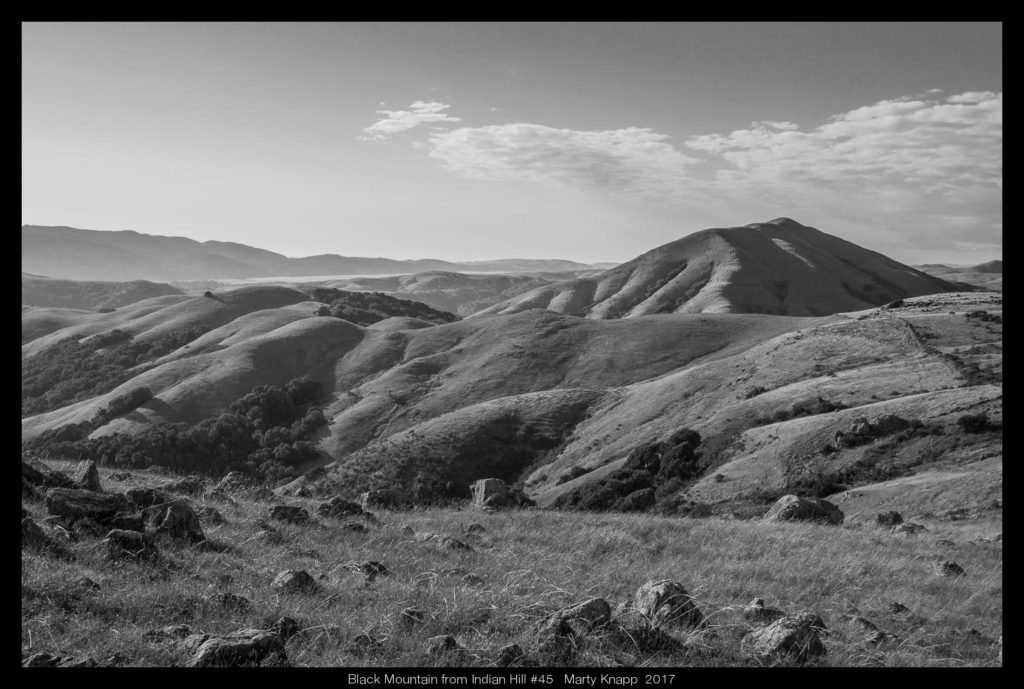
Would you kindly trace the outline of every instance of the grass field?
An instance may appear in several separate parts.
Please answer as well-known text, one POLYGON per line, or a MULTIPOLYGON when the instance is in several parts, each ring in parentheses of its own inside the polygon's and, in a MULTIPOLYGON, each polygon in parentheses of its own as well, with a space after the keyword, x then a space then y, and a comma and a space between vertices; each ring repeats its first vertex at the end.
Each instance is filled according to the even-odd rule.
MULTIPOLYGON (((1002 627, 1002 544, 951 523, 948 533, 939 525, 913 538, 899 538, 873 526, 837 527, 711 519, 660 518, 647 515, 572 513, 538 510, 486 513, 470 509, 427 509, 376 513, 380 521, 361 533, 345 530, 338 521, 316 518, 308 525, 273 524, 283 538, 274 543, 258 536, 257 522, 273 503, 238 498, 235 505, 208 496, 191 500, 218 509, 228 522, 204 528, 213 548, 162 547, 166 566, 111 565, 103 559, 99 538, 69 543, 70 560, 26 549, 22 551, 22 652, 94 658, 103 666, 186 666, 192 656, 178 640, 146 641, 145 632, 175 624, 211 634, 266 627, 282 615, 293 617, 304 631, 288 640, 286 654, 294 666, 426 666, 448 662, 425 654, 426 639, 452 633, 468 652, 457 663, 477 667, 494 666, 500 647, 516 642, 529 654, 537 647, 537 622, 554 610, 598 595, 615 607, 649 579, 677 579, 695 596, 713 634, 672 630, 688 646, 685 652, 655 655, 608 649, 598 633, 582 642, 577 663, 592 666, 726 666, 760 664, 739 654, 739 638, 750 628, 739 612, 755 596, 787 612, 812 611, 827 624, 826 655, 813 664, 832 666, 996 666, 1002 627), (285 569, 307 570, 319 583, 316 592, 302 595, 279 595, 269 584, 285 569), (446 534, 469 543, 475 551, 445 550, 415 540, 404 528, 446 534), (854 611, 896 638, 876 646, 864 643, 864 631, 843 617, 854 611), (339 566, 369 560, 384 562, 391 575, 370 581, 339 566), (230 592, 252 601, 248 611, 226 610, 208 599, 217 592, 230 592), (967 571, 963 578, 936 576, 933 564, 953 559, 967 571), (422 624, 404 626, 399 613, 409 606, 425 612, 422 624), (363 633, 380 643, 361 646, 352 642, 363 633), (77 583, 84 576, 101 586, 89 591, 77 583), (485 527, 479 535, 466 535, 473 522, 485 527), (891 613, 892 602, 901 603, 908 611, 891 613)), ((139 485, 157 486, 168 478, 142 471, 119 483, 100 470, 105 490, 112 492, 139 485)), ((32 519, 46 517, 43 503, 25 503, 32 519)), ((316 500, 288 499, 313 511, 316 500)), ((70 466, 52 461, 52 467, 68 471, 70 466)))

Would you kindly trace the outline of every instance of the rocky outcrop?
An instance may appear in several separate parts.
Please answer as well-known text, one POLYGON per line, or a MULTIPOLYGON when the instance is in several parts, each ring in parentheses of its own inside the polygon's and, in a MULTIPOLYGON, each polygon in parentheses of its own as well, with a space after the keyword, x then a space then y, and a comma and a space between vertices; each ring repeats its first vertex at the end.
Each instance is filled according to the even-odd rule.
POLYGON ((177 499, 168 503, 154 505, 143 510, 144 520, 148 531, 153 534, 163 536, 192 545, 199 543, 206 540, 199 518, 188 502, 182 499, 177 499))
POLYGON ((85 490, 100 492, 101 488, 99 473, 95 462, 91 460, 84 460, 76 466, 72 479, 76 487, 85 490))
POLYGON ((633 608, 647 619, 651 626, 683 626, 696 627, 702 625, 705 619, 695 602, 681 583, 671 580, 652 580, 641 585, 634 596, 633 608))
POLYGON ((510 489, 502 480, 495 478, 487 478, 474 481, 470 487, 472 498, 472 507, 488 510, 506 509, 532 506, 536 504, 533 500, 529 499, 520 491, 510 489))
POLYGON ((80 489, 52 488, 46 493, 45 504, 49 514, 62 517, 72 522, 85 518, 94 520, 101 524, 107 523, 118 514, 126 511, 131 507, 124 496, 116 494, 106 494, 80 489))
POLYGON ((836 431, 833 443, 837 449, 850 448, 868 443, 877 438, 893 434, 911 427, 911 422, 892 414, 878 416, 870 420, 863 417, 856 418, 846 431, 836 431))
POLYGON ((200 644, 190 664, 193 667, 235 667, 258 666, 266 664, 280 665, 286 661, 284 639, 276 632, 264 630, 244 629, 226 635, 208 638, 200 644))
POLYGON ((279 521, 295 524, 304 524, 310 522, 310 516, 307 510, 302 507, 286 505, 276 505, 269 509, 269 518, 279 521))
POLYGON ((951 561, 941 561, 935 563, 934 570, 937 575, 947 577, 957 577, 966 576, 966 572, 958 563, 951 561))
POLYGON ((764 521, 772 522, 793 521, 806 521, 837 525, 841 525, 844 520, 844 514, 836 505, 826 500, 817 498, 805 498, 794 495, 786 495, 778 500, 763 517, 764 521))
POLYGON ((876 515, 876 523, 880 526, 892 527, 903 523, 903 516, 897 511, 887 511, 876 515))
POLYGON ((811 613, 802 613, 779 619, 767 626, 754 629, 742 638, 740 648, 742 654, 763 662, 775 661, 785 659, 801 663, 825 654, 826 650, 818 634, 827 628, 819 616, 811 613))
POLYGON ((318 587, 316 582, 308 572, 297 570, 286 570, 281 572, 276 576, 271 585, 274 589, 282 593, 289 594, 294 594, 309 593, 315 591, 318 587))
POLYGON ((414 540, 419 542, 430 543, 440 549, 455 550, 463 550, 469 552, 474 552, 473 548, 467 544, 452 537, 441 534, 424 532, 413 535, 414 540))
POLYGON ((743 618, 750 623, 756 625, 763 625, 772 623, 786 615, 783 611, 773 608, 766 607, 765 602, 763 598, 756 598, 742 610, 742 614, 743 618))

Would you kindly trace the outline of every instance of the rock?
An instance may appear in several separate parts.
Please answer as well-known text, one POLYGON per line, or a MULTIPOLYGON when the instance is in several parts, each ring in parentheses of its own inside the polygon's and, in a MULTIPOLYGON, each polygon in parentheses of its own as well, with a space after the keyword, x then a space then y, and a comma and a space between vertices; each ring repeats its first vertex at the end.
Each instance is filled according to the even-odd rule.
POLYGON ((101 492, 101 487, 99 473, 95 462, 91 460, 84 460, 76 466, 72 479, 77 488, 90 491, 101 492))
POLYGON ((402 610, 399 615, 399 620, 403 626, 408 628, 422 623, 427 613, 424 611, 409 607, 402 610))
POLYGON ((182 646, 186 652, 194 654, 210 637, 207 633, 197 633, 187 636, 182 642, 182 646))
POLYGON ((903 516, 897 511, 887 511, 889 512, 879 513, 876 517, 876 523, 880 526, 892 527, 903 523, 903 516))
POLYGON ((144 520, 148 528, 152 533, 190 544, 195 544, 206 540, 199 518, 188 502, 182 499, 175 499, 168 503, 152 505, 144 510, 144 520))
POLYGON ((479 576, 472 573, 468 573, 463 576, 461 580, 464 585, 471 586, 479 586, 484 584, 485 580, 479 576))
POLYGON ((478 534, 487 533, 485 527, 478 523, 472 523, 467 527, 466 532, 469 534, 478 534))
POLYGON ((233 507, 237 506, 238 502, 227 492, 223 490, 215 488, 208 493, 208 497, 225 503, 233 507))
POLYGON ((277 505, 270 508, 268 512, 271 519, 294 524, 303 524, 310 522, 310 516, 307 510, 302 507, 286 505, 277 505))
POLYGON ((111 561, 126 560, 145 562, 156 562, 160 560, 160 553, 148 535, 135 531, 116 529, 109 531, 103 542, 106 549, 106 558, 111 561))
POLYGON ((438 657, 460 650, 461 647, 457 640, 451 635, 439 635, 428 639, 426 643, 426 653, 431 656, 438 657))
POLYGON ((160 629, 149 630, 143 634, 143 639, 150 642, 158 642, 173 639, 183 640, 192 634, 191 629, 186 625, 174 625, 166 626, 160 629))
POLYGON ((52 488, 47 493, 45 500, 46 508, 49 514, 67 518, 72 521, 84 518, 92 519, 100 523, 105 523, 121 512, 128 510, 130 506, 124 496, 115 494, 105 494, 79 489, 52 488))
POLYGON ((960 565, 952 561, 941 561, 936 563, 934 568, 937 575, 947 577, 953 577, 966 576, 966 573, 960 565))
POLYGON ((335 497, 327 501, 320 503, 314 512, 319 516, 325 518, 340 518, 363 515, 364 511, 360 505, 354 502, 346 500, 340 497, 335 497))
POLYGON ((194 667, 239 667, 259 665, 275 657, 285 658, 284 642, 279 634, 263 630, 241 630, 224 636, 209 638, 199 646, 190 665, 194 667))
POLYGON ((600 640, 603 646, 610 646, 626 652, 647 655, 660 653, 677 654, 685 653, 687 649, 683 642, 669 635, 661 628, 651 627, 644 624, 637 626, 627 626, 616 624, 609 627, 600 640))
POLYGON ((593 598, 584 602, 563 608, 552 614, 548 619, 557 618, 566 621, 576 634, 585 634, 608 624, 611 619, 611 607, 604 598, 593 598))
POLYGON ((518 644, 513 643, 502 647, 498 652, 498 656, 495 662, 498 667, 511 667, 520 666, 525 659, 526 655, 518 644))
POLYGON ((251 491, 257 487, 258 483, 255 479, 241 472, 233 471, 223 477, 214 487, 213 491, 220 491, 226 493, 239 493, 251 491))
POLYGON ((350 531, 354 533, 364 533, 369 530, 362 524, 358 522, 354 521, 348 521, 341 524, 340 528, 343 530, 350 531))
POLYGON ((909 612, 910 609, 906 606, 898 602, 894 601, 889 603, 888 609, 891 613, 895 614, 899 614, 909 612))
POLYGON ((877 416, 869 422, 872 435, 878 437, 895 433, 906 429, 912 426, 910 422, 898 416, 891 414, 877 416))
POLYGON ((538 634, 537 659, 543 666, 569 666, 574 664, 578 653, 578 648, 576 635, 570 623, 565 619, 555 616, 551 616, 542 621, 538 634))
POLYGON ((113 472, 108 475, 108 479, 111 480, 121 482, 129 480, 132 478, 132 474, 126 471, 124 472, 113 472))
POLYGON ((76 587, 82 589, 96 591, 101 590, 101 586, 99 584, 88 577, 83 576, 76 581, 76 587))
POLYGON ((414 540, 421 542, 430 543, 441 549, 445 549, 464 550, 468 552, 474 552, 473 548, 465 543, 449 536, 435 533, 419 533, 414 536, 414 540))
POLYGON ((907 522, 895 526, 889 531, 892 535, 904 537, 909 536, 913 536, 920 532, 928 531, 923 525, 911 522, 907 522))
POLYGON ((36 550, 45 550, 56 551, 61 549, 58 543, 49 537, 41 526, 30 518, 24 518, 21 525, 22 541, 22 548, 28 548, 36 550))
POLYGON ((490 510, 531 506, 537 504, 527 497, 520 491, 510 489, 502 480, 495 478, 485 478, 473 482, 470 487, 472 498, 472 507, 490 510))
MULTIPOLYGON (((82 518, 73 522, 71 526, 71 531, 79 538, 92 538, 105 536, 110 529, 93 519, 87 518, 82 518)), ((127 530, 139 531, 144 530, 140 527, 127 530)))
POLYGON ((287 616, 283 616, 274 621, 266 630, 278 634, 286 642, 297 634, 302 631, 299 623, 293 618, 287 616))
POLYGON ((318 588, 316 582, 311 575, 304 571, 296 570, 284 570, 277 575, 271 585, 275 589, 282 593, 289 594, 293 594, 308 593, 314 591, 318 588))
POLYGON ((754 629, 742 638, 740 648, 742 654, 762 661, 777 660, 784 657, 801 663, 825 654, 826 650, 819 636, 819 632, 825 629, 824 623, 819 616, 811 613, 802 613, 797 615, 783 617, 767 626, 754 629))
POLYGON ((74 481, 62 473, 53 470, 40 463, 30 464, 22 459, 22 472, 23 486, 28 485, 42 491, 49 488, 63 488, 72 489, 76 487, 74 481))
POLYGON ((786 495, 779 499, 764 516, 762 520, 771 522, 792 521, 811 521, 837 525, 841 525, 844 520, 844 514, 837 506, 827 500, 815 498, 804 498, 793 495, 786 495))
POLYGON ((954 547, 955 543, 951 540, 947 539, 941 539, 936 541, 936 545, 942 547, 954 547))
POLYGON ((387 567, 382 563, 375 561, 356 562, 352 561, 341 566, 342 569, 361 573, 365 576, 368 583, 379 577, 386 577, 390 574, 387 567))
POLYGON ((351 640, 347 646, 347 650, 354 655, 359 656, 363 656, 376 650, 381 646, 381 642, 367 634, 363 633, 358 635, 351 640))
POLYGON ((401 530, 401 534, 409 536, 416 536, 416 531, 412 527, 408 525, 404 525, 401 530))
POLYGON ((647 618, 652 626, 673 625, 681 625, 697 627, 703 623, 704 616, 681 583, 671 580, 651 580, 640 586, 633 598, 635 609, 647 618))
POLYGON ((365 492, 360 496, 360 500, 362 509, 367 510, 376 508, 387 509, 393 509, 399 507, 407 502, 406 496, 402 491, 395 489, 375 489, 365 492))
POLYGON ((128 488, 124 493, 124 497, 136 510, 140 510, 156 506, 167 504, 179 499, 174 496, 161 490, 144 487, 128 488))
POLYGON ((201 495, 205 489, 205 483, 202 478, 194 476, 189 476, 160 486, 161 490, 176 493, 192 495, 201 495))
POLYGON ((218 525, 226 523, 226 521, 222 514, 215 508, 206 505, 202 505, 195 508, 195 511, 201 522, 205 522, 211 525, 218 525))
POLYGON ((760 598, 756 598, 743 609, 742 615, 744 619, 753 624, 760 625, 770 624, 785 616, 784 612, 780 610, 772 608, 766 608, 764 599, 760 598))
POLYGON ((247 611, 251 606, 251 601, 245 597, 229 592, 219 592, 209 596, 206 600, 212 605, 219 608, 239 612, 247 611))

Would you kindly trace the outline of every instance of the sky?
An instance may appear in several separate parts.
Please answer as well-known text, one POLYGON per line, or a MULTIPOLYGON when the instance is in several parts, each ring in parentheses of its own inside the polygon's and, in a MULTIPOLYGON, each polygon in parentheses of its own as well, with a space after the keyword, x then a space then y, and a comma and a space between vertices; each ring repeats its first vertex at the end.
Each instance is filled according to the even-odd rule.
POLYGON ((515 257, 620 262, 701 229, 744 225, 785 216, 908 263, 973 264, 1002 257, 1002 25, 996 23, 24 23, 22 27, 22 222, 240 242, 294 256, 322 254, 475 260, 515 257))

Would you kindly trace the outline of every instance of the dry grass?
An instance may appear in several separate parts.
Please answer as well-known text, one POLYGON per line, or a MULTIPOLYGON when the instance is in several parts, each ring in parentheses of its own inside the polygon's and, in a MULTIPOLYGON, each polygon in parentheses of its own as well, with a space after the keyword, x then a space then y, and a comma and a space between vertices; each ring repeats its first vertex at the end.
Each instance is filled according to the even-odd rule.
MULTIPOLYGON (((482 667, 493 665, 499 648, 515 641, 529 653, 536 646, 535 623, 548 612, 599 595, 615 606, 651 578, 677 578, 696 596, 717 635, 693 644, 685 655, 623 656, 591 640, 581 650, 580 665, 751 665, 738 653, 739 637, 748 629, 738 610, 756 596, 788 612, 807 610, 821 614, 828 626, 826 666, 982 666, 995 664, 1002 630, 1002 544, 958 541, 952 546, 936 542, 949 536, 938 528, 915 538, 899 539, 873 527, 851 528, 531 510, 489 514, 469 510, 431 509, 378 514, 381 523, 362 534, 344 530, 334 521, 279 526, 283 541, 274 545, 257 537, 256 519, 265 516, 269 504, 239 500, 235 507, 206 497, 197 499, 220 510, 229 523, 205 530, 220 551, 164 547, 171 569, 130 565, 112 567, 104 561, 96 539, 71 544, 72 561, 24 550, 22 562, 22 651, 93 657, 103 663, 131 666, 185 665, 190 657, 177 641, 145 642, 143 632, 176 623, 212 634, 268 625, 281 614, 296 618, 305 632, 288 641, 288 658, 297 666, 428 666, 440 662, 423 653, 427 637, 452 633, 470 653, 460 664, 482 667), (269 585, 278 572, 292 567, 322 578, 317 593, 280 597, 269 585), (451 535, 474 545, 475 552, 443 551, 403 534, 402 526, 451 535), (877 648, 864 644, 864 632, 842 620, 851 607, 897 639, 877 648), (391 575, 371 582, 338 566, 353 560, 383 561, 391 575), (227 590, 253 601, 246 613, 217 609, 206 597, 227 590), (969 575, 955 580, 934 575, 931 564, 941 558, 958 561, 969 575), (408 606, 427 612, 423 625, 403 627, 398 613, 408 606), (350 640, 365 632, 382 643, 364 654, 350 648, 350 640), (81 590, 74 583, 85 575, 103 587, 94 593, 81 590), (478 575, 484 584, 471 585, 450 569, 478 575), (466 536, 466 528, 475 521, 487 529, 480 537, 466 536), (910 608, 905 614, 888 612, 893 600, 910 608)), ((159 484, 158 477, 136 473, 130 483, 159 484)), ((109 490, 120 490, 131 485, 103 479, 109 490)), ((28 504, 35 518, 45 516, 42 504, 28 504)), ((312 509, 316 502, 293 500, 312 509)))

